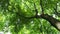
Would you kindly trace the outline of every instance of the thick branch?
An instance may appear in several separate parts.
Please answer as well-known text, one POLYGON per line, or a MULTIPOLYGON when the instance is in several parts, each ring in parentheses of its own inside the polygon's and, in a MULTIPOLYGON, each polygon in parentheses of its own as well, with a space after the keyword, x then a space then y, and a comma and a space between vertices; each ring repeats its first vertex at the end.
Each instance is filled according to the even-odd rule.
MULTIPOLYGON (((56 28, 56 29, 60 30, 60 21, 47 14, 36 15, 31 17, 27 17, 20 15, 20 13, 19 12, 15 12, 11 11, 12 13, 16 13, 18 16, 22 16, 22 17, 31 19, 32 18, 42 18, 50 22, 50 24, 56 28)), ((35 10, 38 10, 36 8, 35 6, 35 10)), ((10 11, 9 8, 8 10, 10 11)), ((42 9, 42 11, 43 11, 43 10, 42 9)))
POLYGON ((56 28, 56 29, 60 30, 60 21, 47 14, 44 14, 40 15, 40 17, 50 22, 50 24, 56 28))

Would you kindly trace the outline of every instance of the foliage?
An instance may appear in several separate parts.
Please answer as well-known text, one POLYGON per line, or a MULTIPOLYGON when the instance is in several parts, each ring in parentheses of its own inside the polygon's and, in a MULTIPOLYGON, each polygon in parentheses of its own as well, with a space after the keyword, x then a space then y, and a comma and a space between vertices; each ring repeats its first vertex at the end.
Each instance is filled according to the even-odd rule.
MULTIPOLYGON (((9 31, 13 34, 59 34, 59 31, 52 26, 51 26, 49 22, 43 19, 39 18, 35 18, 29 19, 25 17, 30 17, 35 15, 36 12, 33 10, 35 10, 34 5, 35 2, 36 6, 36 7, 38 11, 38 14, 41 14, 41 11, 40 0, 0 0, 0 31, 8 32, 9 31), (3 29, 8 28, 5 30, 3 29), (7 31, 7 29, 8 29, 8 30, 7 31)), ((55 7, 57 2, 60 2, 60 0, 41 0, 44 2, 42 2, 44 10, 44 13, 46 13, 52 16, 54 16, 54 7, 55 7)), ((57 15, 57 18, 56 16, 53 18, 60 19, 57 15)), ((59 6, 60 8, 60 5, 59 6)))

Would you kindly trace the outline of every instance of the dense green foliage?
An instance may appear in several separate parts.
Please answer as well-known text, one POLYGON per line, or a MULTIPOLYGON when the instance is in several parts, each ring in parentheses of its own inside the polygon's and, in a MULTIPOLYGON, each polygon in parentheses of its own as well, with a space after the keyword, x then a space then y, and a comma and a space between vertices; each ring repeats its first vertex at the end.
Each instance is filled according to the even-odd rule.
MULTIPOLYGON (((49 22, 41 18, 32 18, 32 19, 29 19, 25 17, 31 17, 31 16, 34 16, 36 12, 34 11, 36 9, 34 8, 34 2, 36 4, 36 7, 38 9, 38 14, 41 14, 41 6, 40 6, 40 0, 0 0, 0 31, 7 32, 10 31, 12 34, 59 34, 59 31, 52 26, 51 25, 49 22)), ((43 2, 42 2, 43 8, 44 8, 44 13, 46 13, 52 16, 54 16, 54 18, 55 18, 59 20, 60 18, 58 16, 54 16, 54 9, 53 8, 55 8, 57 2, 60 2, 60 0, 42 0, 43 2)), ((60 7, 60 5, 57 6, 60 7)), ((58 11, 60 11, 58 10, 58 11)), ((59 8, 58 8, 59 9, 59 8)))

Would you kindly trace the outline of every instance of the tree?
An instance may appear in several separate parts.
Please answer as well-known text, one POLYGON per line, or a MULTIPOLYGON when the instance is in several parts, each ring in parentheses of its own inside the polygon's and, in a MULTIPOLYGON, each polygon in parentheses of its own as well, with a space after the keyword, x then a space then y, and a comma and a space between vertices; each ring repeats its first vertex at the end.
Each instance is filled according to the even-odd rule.
POLYGON ((54 0, 54 1, 53 0, 33 0, 33 1, 32 0, 19 0, 17 1, 17 0, 0 0, 0 6, 1 8, 0 8, 0 22, 1 22, 0 29, 1 31, 8 32, 8 31, 11 31, 12 32, 12 34, 41 34, 42 33, 42 34, 51 34, 52 33, 52 34, 55 34, 55 33, 58 34, 59 30, 60 30, 60 21, 59 21, 59 15, 60 13, 59 13, 59 10, 58 7, 60 7, 60 5, 59 5, 60 3, 59 4, 60 0, 54 0), (54 28, 54 27, 56 27, 54 28), (55 15, 55 16, 54 15, 55 15), (58 19, 57 19, 58 18, 58 19), (49 23, 48 23, 49 22, 49 23), (51 25, 50 25, 51 24, 51 25), (52 26, 53 26, 53 27, 52 26), (55 29, 56 28, 56 29, 55 29))

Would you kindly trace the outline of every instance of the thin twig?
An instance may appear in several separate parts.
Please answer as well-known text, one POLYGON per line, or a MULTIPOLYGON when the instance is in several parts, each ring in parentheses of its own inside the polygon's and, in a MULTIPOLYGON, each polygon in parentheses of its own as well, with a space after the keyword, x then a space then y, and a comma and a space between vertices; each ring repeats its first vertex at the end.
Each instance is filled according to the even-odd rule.
POLYGON ((40 4, 42 12, 43 15, 44 13, 44 8, 43 10, 42 0, 40 0, 40 4))
POLYGON ((57 4, 56 2, 56 7, 54 9, 56 14, 57 12, 57 4))
MULTIPOLYGON (((35 16, 29 17, 32 18, 37 18, 38 16, 38 11, 34 2, 34 6, 35 10, 34 11, 36 12, 35 16)), ((30 7, 29 8, 25 2, 24 4, 31 10, 30 7)), ((32 9, 32 11, 33 11, 33 10, 32 9)))
POLYGON ((38 11, 34 2, 35 13, 36 11, 36 17, 38 15, 38 11))

